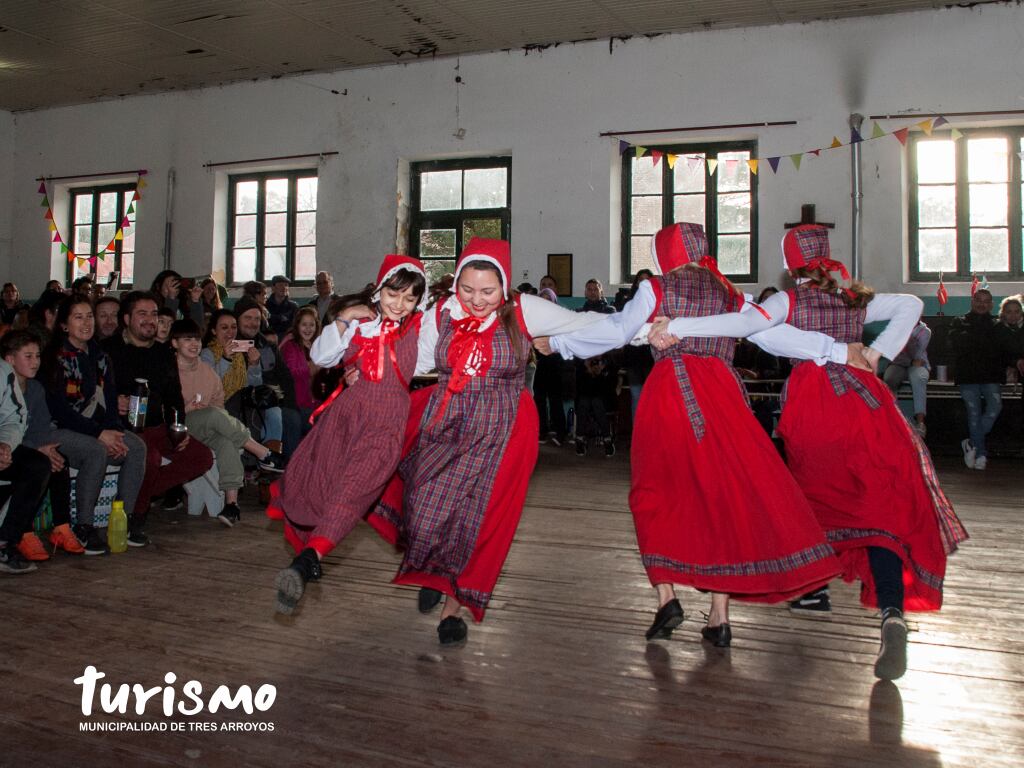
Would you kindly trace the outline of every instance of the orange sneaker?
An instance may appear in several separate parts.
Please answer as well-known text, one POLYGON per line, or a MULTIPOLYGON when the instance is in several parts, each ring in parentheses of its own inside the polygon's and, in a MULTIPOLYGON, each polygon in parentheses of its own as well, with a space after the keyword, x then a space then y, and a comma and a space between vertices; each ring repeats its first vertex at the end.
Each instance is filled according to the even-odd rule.
POLYGON ((49 535, 49 541, 54 547, 55 551, 59 548, 70 554, 81 554, 85 552, 84 548, 68 524, 63 524, 54 528, 49 535))
POLYGON ((17 546, 18 551, 25 560, 32 561, 44 561, 49 559, 49 555, 39 538, 33 532, 26 532, 17 546))

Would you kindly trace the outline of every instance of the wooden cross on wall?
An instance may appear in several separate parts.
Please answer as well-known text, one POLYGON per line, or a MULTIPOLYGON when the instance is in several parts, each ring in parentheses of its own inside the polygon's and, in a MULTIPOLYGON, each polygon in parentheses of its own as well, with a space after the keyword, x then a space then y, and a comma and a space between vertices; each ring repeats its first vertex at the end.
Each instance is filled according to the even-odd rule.
POLYGON ((787 223, 783 226, 787 229, 791 229, 804 224, 816 224, 831 229, 835 227, 834 223, 816 221, 815 204, 803 204, 801 207, 801 220, 798 222, 787 223))

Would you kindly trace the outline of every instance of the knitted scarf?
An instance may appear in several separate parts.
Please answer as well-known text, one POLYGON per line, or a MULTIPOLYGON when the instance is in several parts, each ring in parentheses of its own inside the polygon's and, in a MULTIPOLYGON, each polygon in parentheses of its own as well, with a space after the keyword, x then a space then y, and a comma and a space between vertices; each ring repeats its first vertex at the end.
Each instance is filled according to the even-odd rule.
MULTIPOLYGON (((230 366, 222 377, 225 401, 247 385, 247 363, 246 356, 242 353, 236 353, 230 357, 230 366)), ((208 346, 214 357, 214 365, 215 369, 221 360, 227 356, 223 347, 215 338, 208 346)))

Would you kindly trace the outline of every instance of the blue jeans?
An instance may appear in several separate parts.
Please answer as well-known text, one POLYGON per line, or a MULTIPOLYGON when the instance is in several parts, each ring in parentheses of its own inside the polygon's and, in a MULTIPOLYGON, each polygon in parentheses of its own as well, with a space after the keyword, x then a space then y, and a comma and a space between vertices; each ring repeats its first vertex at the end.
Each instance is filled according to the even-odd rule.
POLYGON ((904 380, 909 379, 912 392, 915 414, 926 414, 927 402, 927 384, 929 376, 929 369, 923 366, 903 366, 890 363, 885 370, 883 376, 885 382, 895 394, 904 380))
POLYGON ((987 456, 985 437, 991 430, 1001 411, 1001 388, 999 384, 991 383, 989 384, 959 384, 960 392, 966 408, 968 422, 969 438, 976 451, 976 457, 983 457, 987 456), (982 398, 986 402, 982 411, 982 398))

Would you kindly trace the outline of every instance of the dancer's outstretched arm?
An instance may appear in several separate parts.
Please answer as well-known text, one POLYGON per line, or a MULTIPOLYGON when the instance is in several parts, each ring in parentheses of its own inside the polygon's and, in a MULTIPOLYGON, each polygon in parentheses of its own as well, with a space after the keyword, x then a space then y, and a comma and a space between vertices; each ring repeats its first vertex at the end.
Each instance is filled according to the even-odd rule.
MULTIPOLYGON (((657 300, 649 281, 644 281, 639 287, 634 297, 626 303, 621 312, 613 314, 600 314, 586 327, 567 333, 563 331, 551 336, 548 342, 552 351, 561 354, 565 359, 594 357, 608 351, 634 343, 638 336, 643 331, 657 305, 657 300)), ((545 334, 534 333, 530 330, 535 339, 545 334)))

